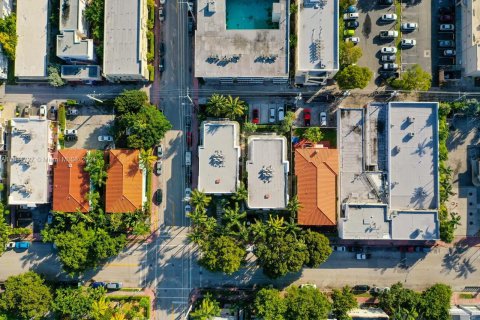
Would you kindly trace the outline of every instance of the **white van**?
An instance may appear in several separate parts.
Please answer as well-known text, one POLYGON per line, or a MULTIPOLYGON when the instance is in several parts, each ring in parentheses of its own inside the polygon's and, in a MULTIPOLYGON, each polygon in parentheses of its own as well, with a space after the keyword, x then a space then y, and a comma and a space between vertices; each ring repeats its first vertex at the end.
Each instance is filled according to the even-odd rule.
POLYGON ((186 151, 185 156, 185 164, 186 166, 190 166, 191 164, 191 153, 190 151, 186 151))
POLYGON ((343 17, 345 21, 346 20, 354 20, 359 18, 359 13, 355 12, 353 13, 345 13, 343 17))

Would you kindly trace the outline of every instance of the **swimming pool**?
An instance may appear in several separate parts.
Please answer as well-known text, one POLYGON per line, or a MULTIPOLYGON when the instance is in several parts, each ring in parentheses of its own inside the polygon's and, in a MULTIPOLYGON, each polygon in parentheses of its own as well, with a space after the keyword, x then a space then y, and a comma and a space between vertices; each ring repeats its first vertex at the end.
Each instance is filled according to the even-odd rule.
POLYGON ((226 0, 226 29, 278 29, 279 27, 278 23, 272 22, 272 11, 273 3, 280 1, 268 0, 257 0, 253 1, 245 0, 226 0))

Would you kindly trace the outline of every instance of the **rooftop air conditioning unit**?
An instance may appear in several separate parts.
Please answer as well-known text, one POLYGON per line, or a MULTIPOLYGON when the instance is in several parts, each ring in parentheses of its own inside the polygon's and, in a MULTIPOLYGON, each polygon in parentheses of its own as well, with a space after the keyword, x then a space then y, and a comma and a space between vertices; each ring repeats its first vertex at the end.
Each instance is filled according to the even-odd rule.
POLYGON ((415 133, 413 132, 411 132, 409 133, 410 137, 414 137, 415 135, 415 133))

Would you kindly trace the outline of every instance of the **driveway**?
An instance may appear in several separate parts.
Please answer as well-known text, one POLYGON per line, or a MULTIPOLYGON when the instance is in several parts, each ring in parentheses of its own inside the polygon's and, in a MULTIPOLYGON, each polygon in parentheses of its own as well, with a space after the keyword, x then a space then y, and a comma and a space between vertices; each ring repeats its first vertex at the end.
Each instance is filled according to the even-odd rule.
POLYGON ((76 129, 77 131, 78 140, 70 142, 66 140, 65 145, 68 148, 100 149, 104 149, 108 144, 107 142, 98 142, 98 136, 103 135, 111 135, 110 131, 113 124, 114 116, 113 109, 112 107, 92 106, 80 106, 76 108, 79 110, 79 115, 74 117, 67 117, 67 129, 76 129))
POLYGON ((432 38, 432 24, 431 19, 432 13, 432 5, 430 1, 413 1, 414 5, 406 4, 402 4, 402 9, 401 22, 414 22, 418 24, 418 28, 412 32, 402 32, 402 39, 416 39, 416 45, 411 48, 404 48, 401 53, 402 61, 402 71, 405 71, 414 64, 419 64, 422 68, 422 69, 431 74, 432 72, 432 64, 431 49, 432 43, 435 39, 432 38))

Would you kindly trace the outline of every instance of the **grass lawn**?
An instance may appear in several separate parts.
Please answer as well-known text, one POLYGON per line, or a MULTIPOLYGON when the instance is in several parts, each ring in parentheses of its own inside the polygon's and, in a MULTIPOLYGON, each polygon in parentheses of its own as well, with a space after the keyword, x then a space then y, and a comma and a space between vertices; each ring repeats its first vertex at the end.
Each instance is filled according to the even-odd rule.
POLYGON ((470 293, 462 293, 458 296, 462 299, 473 299, 474 297, 474 295, 470 293))
MULTIPOLYGON (((337 144, 336 128, 321 128, 324 138, 325 141, 329 141, 331 145, 331 147, 336 148, 337 144)), ((302 136, 306 129, 307 128, 296 128, 294 131, 294 135, 300 137, 302 136)))

